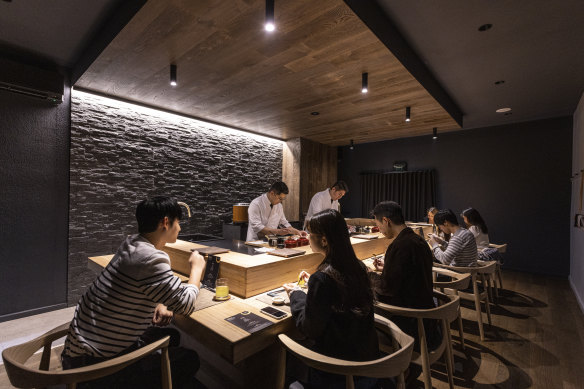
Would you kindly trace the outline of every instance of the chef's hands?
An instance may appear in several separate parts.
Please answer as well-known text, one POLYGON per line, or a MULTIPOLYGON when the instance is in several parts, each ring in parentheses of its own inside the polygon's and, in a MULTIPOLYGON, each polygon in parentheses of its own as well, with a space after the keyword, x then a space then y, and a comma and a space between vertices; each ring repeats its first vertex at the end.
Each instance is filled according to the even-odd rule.
POLYGON ((173 312, 168 310, 166 306, 162 304, 158 304, 155 309, 154 315, 152 319, 152 323, 156 326, 166 326, 170 324, 173 318, 173 312))
POLYGON ((275 229, 273 230, 274 234, 279 235, 287 235, 292 234, 292 233, 289 228, 282 228, 280 229, 275 229))
POLYGON ((287 229, 289 232, 290 233, 294 235, 307 236, 307 233, 304 231, 300 231, 292 227, 288 227, 287 229))

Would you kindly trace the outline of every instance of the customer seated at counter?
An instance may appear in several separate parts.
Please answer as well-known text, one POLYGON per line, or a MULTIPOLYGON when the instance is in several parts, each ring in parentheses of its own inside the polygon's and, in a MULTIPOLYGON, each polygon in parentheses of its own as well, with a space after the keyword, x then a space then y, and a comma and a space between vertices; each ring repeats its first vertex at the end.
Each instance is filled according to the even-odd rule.
MULTIPOLYGON (((397 306, 416 309, 425 309, 434 308, 432 270, 433 257, 429 247, 425 240, 410 228, 406 226, 401 206, 397 203, 392 201, 385 201, 376 205, 373 211, 375 222, 383 235, 389 239, 395 239, 389 246, 383 259, 376 259, 374 265, 380 274, 373 272, 369 274, 373 282, 376 298, 381 302, 397 306)), ((396 323, 401 329, 415 339, 415 348, 419 350, 419 341, 417 327, 417 318, 393 317, 389 318, 396 323)), ((432 349, 440 343, 441 334, 439 330, 438 322, 434 320, 425 320, 424 325, 428 341, 428 346, 432 349)))
MULTIPOLYGON (((126 238, 108 265, 83 295, 77 305, 69 330, 61 357, 63 369, 77 368, 101 362, 130 352, 167 335, 171 335, 171 346, 169 352, 173 388, 192 387, 195 374, 199 367, 199 359, 196 352, 178 347, 180 336, 176 330, 155 328, 150 325, 163 326, 170 324, 174 313, 189 315, 194 311, 202 274, 206 264, 204 258, 195 251, 189 256, 190 274, 188 282, 183 284, 171 270, 169 256, 162 249, 166 243, 174 243, 180 230, 179 221, 182 216, 182 210, 175 199, 165 196, 157 196, 138 203, 136 214, 139 233, 126 238)), ((153 354, 110 376, 83 384, 77 387, 94 388, 114 387, 133 388, 161 388, 160 354, 153 354)))
MULTIPOLYGON (((324 259, 315 273, 310 276, 305 272, 301 273, 302 277, 308 277, 308 294, 293 284, 283 285, 290 297, 291 312, 297 328, 307 337, 309 342, 306 346, 327 356, 354 361, 364 361, 377 359, 380 355, 374 322, 373 293, 365 266, 357 258, 350 242, 347 225, 341 214, 335 210, 325 210, 313 216, 307 224, 312 251, 324 254, 324 259)), ((311 369, 309 376, 309 386, 317 388, 345 388, 345 377, 311 369)), ((375 388, 376 379, 360 377, 355 379, 357 388, 375 388)))
POLYGON ((309 220, 316 214, 327 209, 333 209, 339 211, 339 204, 338 200, 344 196, 349 190, 348 185, 343 181, 340 180, 336 182, 329 188, 317 193, 312 197, 305 220, 305 227, 309 220))
POLYGON ((434 216, 434 220, 437 226, 445 233, 451 234, 451 237, 445 248, 440 246, 441 239, 433 233, 429 240, 435 259, 439 262, 446 265, 462 267, 467 266, 476 266, 478 257, 476 242, 472 233, 468 230, 459 226, 456 216, 451 210, 441 210, 434 216))
POLYGON ((440 237, 443 241, 447 242, 450 238, 450 234, 446 234, 441 231, 437 226, 434 221, 434 216, 440 211, 435 207, 430 207, 427 212, 428 222, 430 224, 432 224, 433 229, 433 233, 440 237))
POLYGON ((251 241, 256 240, 270 234, 277 235, 284 235, 291 234, 306 235, 292 227, 285 217, 282 203, 290 191, 284 182, 278 181, 273 183, 267 192, 256 198, 251 202, 248 211, 248 228, 246 240, 251 241), (281 224, 285 228, 278 228, 281 224))

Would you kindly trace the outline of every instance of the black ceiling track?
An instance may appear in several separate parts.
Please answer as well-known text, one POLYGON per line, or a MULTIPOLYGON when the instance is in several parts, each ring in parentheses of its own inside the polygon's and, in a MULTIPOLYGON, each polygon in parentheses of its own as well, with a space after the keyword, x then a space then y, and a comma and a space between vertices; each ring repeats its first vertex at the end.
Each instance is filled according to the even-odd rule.
POLYGON ((372 0, 343 0, 391 52, 413 76, 448 113, 462 128, 463 124, 463 113, 455 102, 439 83, 431 72, 411 47, 391 20, 386 13, 376 1, 372 0))

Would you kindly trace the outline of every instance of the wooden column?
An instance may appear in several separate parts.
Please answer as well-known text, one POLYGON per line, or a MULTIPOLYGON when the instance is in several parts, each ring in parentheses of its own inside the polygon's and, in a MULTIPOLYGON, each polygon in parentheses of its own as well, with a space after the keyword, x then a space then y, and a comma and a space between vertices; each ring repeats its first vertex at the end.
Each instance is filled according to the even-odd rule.
POLYGON ((302 138, 296 138, 285 142, 283 156, 283 180, 288 186, 291 191, 284 204, 285 216, 292 221, 302 221, 308 209, 312 195, 329 187, 337 180, 337 148, 302 138))

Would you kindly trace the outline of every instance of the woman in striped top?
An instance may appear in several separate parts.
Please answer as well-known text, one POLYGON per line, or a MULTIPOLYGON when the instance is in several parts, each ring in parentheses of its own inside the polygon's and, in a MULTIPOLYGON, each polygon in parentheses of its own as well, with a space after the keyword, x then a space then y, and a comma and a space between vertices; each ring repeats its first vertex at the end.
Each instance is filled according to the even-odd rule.
POLYGON ((440 210, 434 217, 434 221, 439 228, 445 233, 451 234, 450 240, 445 248, 440 247, 437 236, 432 235, 429 242, 432 247, 433 254, 436 260, 446 265, 455 266, 476 266, 478 257, 476 241, 472 233, 466 229, 459 226, 456 216, 451 210, 440 210))
MULTIPOLYGON (((174 312, 188 316, 194 311, 195 301, 199 291, 200 280, 205 267, 205 259, 195 251, 190 257, 191 271, 188 283, 184 284, 172 272, 168 255, 162 249, 166 244, 175 242, 180 230, 179 221, 182 215, 182 210, 174 198, 161 196, 140 202, 136 211, 139 234, 128 236, 108 265, 84 294, 78 304, 65 343, 62 359, 64 368, 75 368, 99 362, 131 351, 150 341, 167 334, 155 336, 149 328, 152 324, 160 326, 169 324, 174 312)), ((177 388, 182 386, 181 380, 191 379, 198 367, 198 357, 193 351, 171 350, 171 358, 172 378, 177 388), (175 364, 185 364, 190 366, 186 373, 191 377, 184 377, 184 372, 176 371, 175 364), (185 356, 189 361, 180 360, 185 356)), ((118 384, 125 377, 131 380, 123 386, 143 387, 147 385, 160 386, 160 378, 156 379, 152 375, 160 376, 160 364, 151 363, 153 369, 151 373, 140 371, 133 365, 116 374, 115 382, 110 376, 105 378, 118 384)), ((94 382, 94 387, 102 387, 107 384, 94 382)))

